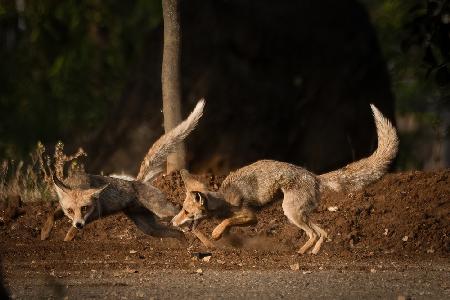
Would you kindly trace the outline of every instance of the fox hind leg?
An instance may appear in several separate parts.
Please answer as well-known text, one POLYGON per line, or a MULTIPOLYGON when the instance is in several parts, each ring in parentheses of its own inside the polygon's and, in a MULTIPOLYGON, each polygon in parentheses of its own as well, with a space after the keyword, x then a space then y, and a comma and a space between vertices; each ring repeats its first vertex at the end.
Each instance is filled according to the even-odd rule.
POLYGON ((301 219, 290 220, 294 223, 294 224, 300 228, 305 231, 305 232, 309 238, 305 244, 299 249, 298 253, 300 254, 304 254, 309 249, 316 243, 317 236, 314 230, 301 218, 301 219))
POLYGON ((319 238, 311 252, 313 254, 317 254, 319 251, 324 240, 328 236, 325 230, 324 230, 316 224, 310 221, 309 223, 310 225, 317 234, 318 234, 319 238))
POLYGON ((316 241, 317 237, 316 231, 309 225, 310 223, 307 216, 305 214, 303 207, 306 201, 302 200, 299 194, 294 191, 288 191, 284 193, 284 197, 282 205, 285 216, 289 219, 289 221, 304 231, 307 235, 309 239, 307 241, 298 251, 299 254, 304 254, 307 250, 313 246, 316 241))

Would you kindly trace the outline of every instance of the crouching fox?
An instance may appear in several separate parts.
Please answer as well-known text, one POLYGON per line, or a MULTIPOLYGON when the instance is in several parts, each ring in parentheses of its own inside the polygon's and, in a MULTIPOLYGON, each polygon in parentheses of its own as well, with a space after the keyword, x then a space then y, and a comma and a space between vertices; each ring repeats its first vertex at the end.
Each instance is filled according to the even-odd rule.
POLYGON ((158 139, 149 150, 142 162, 139 173, 136 179, 132 178, 113 177, 87 174, 83 172, 76 173, 63 181, 54 174, 53 178, 54 186, 58 195, 59 203, 56 209, 48 218, 41 231, 41 240, 47 239, 54 223, 55 218, 59 218, 65 215, 71 220, 72 226, 64 240, 72 240, 78 230, 83 228, 86 224, 104 216, 122 211, 145 233, 155 236, 175 237, 180 239, 184 238, 184 234, 178 230, 158 223, 156 218, 171 218, 177 213, 178 209, 166 199, 165 195, 158 189, 151 185, 151 181, 163 170, 163 166, 168 155, 174 151, 179 143, 183 141, 196 126, 203 113, 205 102, 201 100, 186 120, 158 139))
POLYGON ((186 189, 186 197, 181 210, 172 220, 173 226, 182 226, 188 224, 194 224, 207 216, 228 214, 227 218, 222 221, 212 232, 212 239, 219 239, 227 229, 233 226, 256 223, 257 219, 252 207, 264 206, 275 199, 278 194, 283 195, 282 206, 285 215, 291 223, 306 232, 308 240, 298 251, 301 255, 312 247, 311 253, 318 253, 327 234, 320 226, 312 221, 309 216, 319 203, 321 191, 328 189, 336 191, 355 191, 380 178, 385 174, 390 163, 396 155, 398 148, 398 139, 396 131, 392 125, 375 106, 371 105, 375 121, 378 138, 378 149, 369 157, 352 163, 338 170, 321 175, 316 175, 298 166, 288 163, 270 160, 261 160, 237 170, 228 175, 217 192, 209 191, 204 184, 196 180, 184 169, 181 173, 186 189))

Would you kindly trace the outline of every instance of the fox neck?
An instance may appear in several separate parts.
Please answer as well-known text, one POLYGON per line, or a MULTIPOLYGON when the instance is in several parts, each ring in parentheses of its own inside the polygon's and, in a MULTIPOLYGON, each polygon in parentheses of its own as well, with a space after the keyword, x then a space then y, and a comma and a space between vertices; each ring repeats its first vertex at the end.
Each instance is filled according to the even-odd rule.
POLYGON ((210 211, 213 213, 216 211, 225 209, 229 208, 229 205, 225 200, 221 192, 208 192, 207 197, 208 201, 207 203, 208 207, 208 211, 210 211))

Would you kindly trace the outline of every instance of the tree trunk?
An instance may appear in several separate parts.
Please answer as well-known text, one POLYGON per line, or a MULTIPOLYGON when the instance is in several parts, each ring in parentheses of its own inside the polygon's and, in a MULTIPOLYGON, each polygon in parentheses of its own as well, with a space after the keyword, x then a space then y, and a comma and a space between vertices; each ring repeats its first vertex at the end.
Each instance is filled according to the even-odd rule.
MULTIPOLYGON (((180 25, 179 0, 162 0, 163 17, 164 25, 164 39, 162 69, 162 94, 163 102, 164 128, 166 133, 176 126, 181 122, 181 91, 180 74, 181 38, 180 25)), ((180 144, 176 152, 170 155, 167 160, 167 173, 177 169, 185 168, 185 149, 184 144, 180 144)))

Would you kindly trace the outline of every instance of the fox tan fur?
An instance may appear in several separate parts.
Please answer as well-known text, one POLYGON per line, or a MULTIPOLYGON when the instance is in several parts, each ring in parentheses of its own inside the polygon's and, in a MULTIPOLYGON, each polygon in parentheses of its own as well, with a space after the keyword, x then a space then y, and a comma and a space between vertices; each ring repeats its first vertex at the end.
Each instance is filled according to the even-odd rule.
POLYGON ((146 234, 179 238, 185 237, 179 230, 159 224, 155 217, 162 218, 172 217, 177 213, 178 209, 168 201, 163 193, 151 184, 152 179, 162 171, 167 155, 174 151, 179 143, 184 140, 195 127, 202 115, 205 102, 201 100, 197 104, 195 108, 189 117, 169 132, 158 139, 152 146, 143 160, 139 173, 136 179, 124 176, 104 176, 87 174, 83 172, 77 172, 63 181, 53 174, 54 186, 58 196, 59 203, 54 213, 49 216, 41 231, 41 240, 47 239, 54 223, 55 218, 59 218, 65 215, 72 221, 72 226, 64 240, 72 240, 78 229, 83 228, 88 223, 99 218, 122 211, 146 234))
POLYGON ((196 180, 184 169, 181 173, 186 189, 186 196, 182 209, 172 220, 173 226, 181 226, 187 223, 197 222, 201 219, 211 215, 228 215, 212 232, 212 239, 219 239, 227 229, 233 226, 256 223, 257 219, 252 207, 258 207, 263 206, 283 195, 282 208, 288 220, 306 233, 308 237, 307 241, 298 251, 301 255, 312 248, 311 253, 317 254, 328 233, 311 220, 309 216, 319 203, 321 192, 326 189, 337 191, 356 191, 370 183, 377 180, 385 174, 390 163, 395 158, 398 148, 398 139, 396 131, 392 125, 380 112, 375 106, 371 105, 375 120, 378 138, 378 149, 369 157, 352 163, 338 170, 321 175, 316 175, 298 166, 288 163, 270 160, 261 160, 230 173, 225 179, 217 192, 209 191, 204 184, 196 180))

